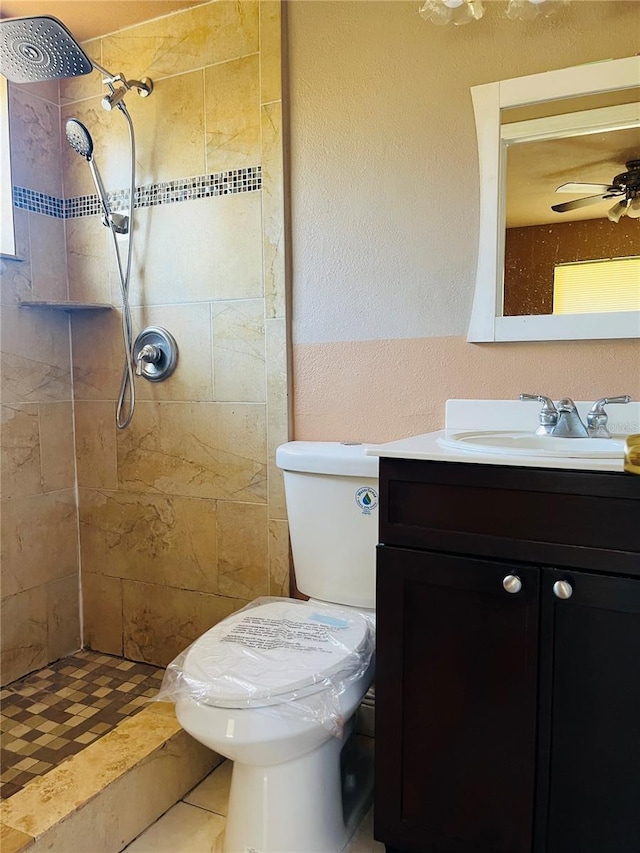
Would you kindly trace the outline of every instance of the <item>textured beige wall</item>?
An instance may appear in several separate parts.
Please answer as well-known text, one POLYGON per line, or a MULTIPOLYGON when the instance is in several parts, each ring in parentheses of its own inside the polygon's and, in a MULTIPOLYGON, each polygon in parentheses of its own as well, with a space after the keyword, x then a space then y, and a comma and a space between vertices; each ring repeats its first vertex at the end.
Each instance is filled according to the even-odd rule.
MULTIPOLYGON (((86 51, 103 65, 131 77, 152 76, 156 87, 150 99, 127 98, 137 137, 138 186, 262 164, 263 190, 155 206, 138 210, 131 298, 135 333, 148 324, 164 325, 175 335, 180 349, 179 366, 169 381, 157 385, 137 380, 137 412, 128 431, 115 429, 115 408, 123 362, 119 288, 109 235, 97 216, 63 220, 16 211, 17 234, 25 262, 3 264, 3 595, 3 679, 10 680, 78 646, 78 545, 80 550, 85 644, 98 650, 163 665, 218 620, 261 594, 288 594, 288 536, 281 476, 274 463, 275 447, 288 438, 284 258, 280 0, 221 0, 87 42, 86 51), (112 312, 75 314, 71 321, 72 367, 68 318, 64 313, 17 308, 18 299, 67 299, 114 304, 112 312), (50 627, 60 621, 64 627, 54 644, 50 627), (74 491, 76 465, 79 490, 79 527, 74 491)), ((101 109, 102 85, 98 74, 50 86, 12 87, 13 150, 17 154, 14 183, 59 197, 95 193, 87 164, 60 141, 60 121, 74 115, 88 126, 95 144, 95 158, 109 191, 128 185, 128 140, 121 114, 101 109)))
MULTIPOLYGON (((2 555, 0 564, 2 605, 1 624, 1 683, 9 682, 79 647, 79 609, 77 521, 68 316, 63 313, 17 307, 21 300, 67 299, 67 274, 63 220, 18 209, 14 210, 19 261, 0 259, 2 433, 0 470, 2 491, 1 520, 2 555)), ((61 197, 58 86, 50 85, 11 86, 10 101, 14 182, 19 186, 61 197)))
POLYGON ((289 52, 290 60, 294 398, 295 438, 360 438, 379 441, 442 426, 446 397, 498 398, 526 391, 591 398, 608 393, 640 394, 640 346, 626 342, 563 344, 467 344, 465 339, 475 283, 479 198, 477 154, 470 90, 473 85, 591 61, 632 55, 638 50, 640 3, 573 1, 555 18, 523 23, 507 20, 502 0, 487 3, 483 20, 461 27, 438 27, 420 19, 415 2, 341 2, 294 2, 289 5, 289 52))

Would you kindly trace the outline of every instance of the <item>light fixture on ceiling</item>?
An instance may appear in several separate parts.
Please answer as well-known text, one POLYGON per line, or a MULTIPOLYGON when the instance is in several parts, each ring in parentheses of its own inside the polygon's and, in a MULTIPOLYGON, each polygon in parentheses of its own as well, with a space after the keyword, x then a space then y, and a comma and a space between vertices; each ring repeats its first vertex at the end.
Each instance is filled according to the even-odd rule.
MULTIPOLYGON (((482 0, 426 0, 419 10, 419 14, 425 19, 439 25, 453 24, 462 25, 481 18, 485 12, 482 0)), ((571 0, 508 0, 506 14, 512 20, 530 21, 539 16, 548 17, 553 14, 562 6, 566 5, 571 0)))
POLYGON ((426 0, 419 10, 421 17, 438 25, 445 25, 451 22, 456 25, 462 25, 474 20, 478 20, 484 15, 484 8, 482 0, 426 0))
POLYGON ((621 200, 611 207, 607 213, 607 218, 614 223, 618 223, 623 215, 632 218, 640 219, 640 194, 630 198, 621 200))
POLYGON ((640 195, 637 195, 629 201, 627 208, 626 215, 632 218, 640 219, 640 195))

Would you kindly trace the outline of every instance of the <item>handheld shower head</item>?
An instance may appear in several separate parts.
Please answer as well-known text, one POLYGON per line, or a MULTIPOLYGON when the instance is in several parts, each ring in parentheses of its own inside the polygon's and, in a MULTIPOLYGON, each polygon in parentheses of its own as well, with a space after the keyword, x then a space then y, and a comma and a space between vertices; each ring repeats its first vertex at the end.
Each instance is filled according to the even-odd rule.
POLYGON ((92 138, 86 126, 76 118, 71 118, 66 121, 65 129, 67 140, 71 148, 79 154, 88 162, 104 216, 104 224, 121 234, 128 233, 129 217, 111 212, 106 191, 97 167, 93 158, 94 147, 92 138))
POLYGON ((13 18, 0 21, 0 72, 13 83, 25 83, 66 78, 85 75, 93 71, 93 64, 67 28, 56 18, 50 16, 13 18))
POLYGON ((67 120, 65 128, 66 136, 68 142, 72 149, 74 150, 90 162, 93 154, 93 140, 86 126, 77 119, 72 118, 67 120))

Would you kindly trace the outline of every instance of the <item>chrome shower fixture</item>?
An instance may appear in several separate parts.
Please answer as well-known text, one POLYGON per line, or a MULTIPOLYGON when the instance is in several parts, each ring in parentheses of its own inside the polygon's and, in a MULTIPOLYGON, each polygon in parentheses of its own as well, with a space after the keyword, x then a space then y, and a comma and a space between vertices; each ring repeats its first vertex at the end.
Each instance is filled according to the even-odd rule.
POLYGON ((94 69, 103 75, 103 82, 111 92, 102 101, 104 109, 110 110, 119 105, 129 90, 135 89, 141 97, 147 97, 153 90, 153 82, 147 77, 137 80, 127 80, 122 73, 114 75, 89 57, 62 22, 51 16, 0 19, 0 72, 10 81, 16 83, 28 83, 49 80, 70 78, 91 73, 94 69), (117 89, 114 84, 120 84, 117 89))
POLYGON ((103 224, 121 234, 128 234, 129 218, 120 214, 113 214, 109 208, 108 197, 99 172, 93 158, 93 151, 94 147, 92 138, 86 126, 75 118, 69 118, 66 123, 65 130, 67 140, 71 148, 79 154, 88 162, 104 215, 103 224))
POLYGON ((0 21, 0 72, 10 81, 16 83, 28 83, 47 80, 54 80, 85 75, 92 72, 94 65, 67 28, 58 19, 48 16, 42 17, 14 18, 0 21))
POLYGON ((97 69, 102 71, 105 76, 103 82, 110 88, 110 94, 104 96, 102 100, 102 105, 105 110, 110 111, 121 102, 129 90, 134 89, 140 97, 147 97, 153 92, 153 81, 149 78, 145 77, 140 80, 128 80, 121 74, 111 76, 103 69, 96 65, 97 69), (122 83, 119 87, 115 89, 114 83, 122 83))

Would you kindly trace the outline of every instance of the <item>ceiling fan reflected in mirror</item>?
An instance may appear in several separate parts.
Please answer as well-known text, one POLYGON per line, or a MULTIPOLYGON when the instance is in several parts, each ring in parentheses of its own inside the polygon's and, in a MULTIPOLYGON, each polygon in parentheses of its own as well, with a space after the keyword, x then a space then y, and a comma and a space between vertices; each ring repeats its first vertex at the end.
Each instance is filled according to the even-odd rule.
POLYGON ((626 163, 626 171, 615 176, 610 184, 582 183, 565 183, 556 188, 556 192, 577 194, 583 192, 597 193, 563 203, 552 205, 551 209, 556 212, 561 213, 592 205, 608 199, 619 199, 607 212, 607 218, 616 223, 625 215, 635 218, 640 218, 640 158, 626 163))

